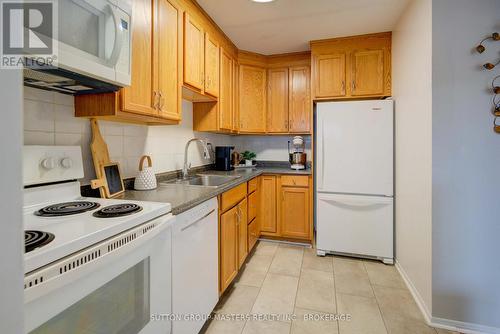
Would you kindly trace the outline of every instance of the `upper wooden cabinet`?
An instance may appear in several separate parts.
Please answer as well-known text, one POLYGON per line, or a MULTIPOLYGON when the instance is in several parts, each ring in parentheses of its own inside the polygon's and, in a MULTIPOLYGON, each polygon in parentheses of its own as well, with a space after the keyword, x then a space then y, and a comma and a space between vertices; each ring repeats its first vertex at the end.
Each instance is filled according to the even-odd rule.
POLYGON ((204 90, 204 82, 205 76, 204 72, 205 68, 205 38, 203 29, 200 24, 193 19, 186 11, 184 15, 184 84, 188 85, 202 91, 204 90))
POLYGON ((131 86, 122 89, 118 92, 114 93, 81 95, 75 97, 75 117, 93 117, 106 120, 147 124, 177 124, 181 117, 180 108, 181 98, 179 81, 180 77, 179 70, 181 66, 179 58, 180 46, 179 37, 182 26, 182 12, 176 0, 138 0, 133 2, 133 19, 132 37, 133 41, 132 58, 131 86))
POLYGON ((314 57, 313 64, 314 62, 314 89, 315 97, 320 98, 327 97, 342 97, 346 95, 346 89, 345 85, 346 81, 346 57, 345 53, 334 53, 330 54, 320 54, 314 57))
POLYGON ((265 133, 266 129, 266 106, 267 102, 266 75, 266 71, 264 68, 247 65, 240 65, 239 72, 239 132, 254 133, 265 133))
POLYGON ((204 88, 206 93, 216 97, 219 95, 219 47, 217 41, 211 37, 208 33, 205 33, 205 77, 204 81, 205 85, 204 88))
POLYGON ((219 128, 224 131, 233 131, 233 123, 234 85, 233 81, 234 77, 233 73, 234 67, 232 57, 226 52, 224 48, 220 48, 220 81, 219 104, 219 128))
POLYGON ((294 133, 307 133, 311 131, 312 113, 312 105, 310 95, 310 68, 307 66, 297 66, 289 68, 289 111, 288 109, 289 117, 289 132, 294 133))
POLYGON ((340 99, 370 97, 383 97, 391 95, 391 32, 317 41, 311 42, 311 48, 313 75, 313 94, 315 100, 330 99, 340 99))
POLYGON ((287 68, 268 69, 268 81, 267 104, 267 132, 272 133, 284 133, 288 132, 289 112, 289 72, 287 68))

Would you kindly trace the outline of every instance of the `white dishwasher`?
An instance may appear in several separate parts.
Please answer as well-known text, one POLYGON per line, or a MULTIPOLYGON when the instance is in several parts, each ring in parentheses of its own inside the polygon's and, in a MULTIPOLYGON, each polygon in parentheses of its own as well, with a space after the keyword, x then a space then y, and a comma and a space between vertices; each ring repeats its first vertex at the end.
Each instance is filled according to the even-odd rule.
POLYGON ((177 216, 173 225, 172 262, 172 310, 175 317, 173 324, 173 334, 195 334, 199 332, 205 321, 204 317, 209 315, 219 300, 218 287, 218 204, 217 199, 213 198, 177 216))

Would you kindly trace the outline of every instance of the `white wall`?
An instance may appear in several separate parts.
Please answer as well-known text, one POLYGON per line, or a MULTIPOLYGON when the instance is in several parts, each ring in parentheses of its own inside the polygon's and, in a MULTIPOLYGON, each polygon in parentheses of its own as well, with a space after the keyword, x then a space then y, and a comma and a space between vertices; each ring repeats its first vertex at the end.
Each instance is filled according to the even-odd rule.
POLYGON ((399 265, 413 285, 426 313, 430 314, 432 310, 432 288, 431 284, 432 258, 432 112, 432 8, 431 0, 414 0, 408 6, 393 32, 392 58, 393 84, 393 95, 395 100, 396 118, 396 153, 395 165, 396 205, 395 223, 396 258, 399 265))
MULTIPOLYGON (((246 150, 252 151, 257 154, 257 160, 280 161, 288 161, 289 158, 288 153, 288 141, 292 141, 293 136, 252 136, 242 135, 240 136, 235 136, 233 140, 235 144, 235 148, 238 152, 242 152, 246 150)), ((312 160, 311 151, 311 136, 303 136, 305 143, 307 158, 308 161, 312 160)))
POLYGON ((500 42, 486 43, 487 51, 480 56, 472 50, 481 39, 500 29, 500 0, 434 0, 433 5, 433 309, 433 316, 441 318, 493 327, 500 331, 500 226, 500 135, 492 132, 491 79, 500 72, 497 68, 492 72, 481 69, 480 65, 488 61, 499 60, 500 42))
MULTIPOLYGON (((182 107, 183 111, 181 124, 164 126, 145 126, 99 121, 100 128, 108 147, 111 160, 119 162, 125 177, 134 177, 138 170, 138 164, 141 156, 147 154, 152 156, 154 168, 157 173, 182 169, 184 157, 184 148, 187 141, 194 137, 206 139, 214 145, 227 145, 233 142, 230 136, 202 133, 197 133, 192 130, 192 103, 183 100, 182 107)), ((24 103, 24 144, 29 145, 81 145, 84 159, 85 177, 81 182, 88 183, 95 175, 90 149, 91 133, 89 120, 74 117, 74 99, 70 96, 26 87, 24 103)), ((189 160, 193 166, 203 165, 211 162, 203 159, 199 144, 192 143, 189 150, 189 160)))
POLYGON ((24 275, 23 266, 24 243, 22 217, 22 146, 22 75, 20 71, 10 70, 0 70, 0 96, 2 115, 2 120, 0 124, 0 154, 3 163, 0 175, 0 210, 1 214, 0 223, 0 228, 2 232, 2 240, 0 244, 0 324, 2 333, 23 333, 23 310, 24 300, 23 279, 24 275))

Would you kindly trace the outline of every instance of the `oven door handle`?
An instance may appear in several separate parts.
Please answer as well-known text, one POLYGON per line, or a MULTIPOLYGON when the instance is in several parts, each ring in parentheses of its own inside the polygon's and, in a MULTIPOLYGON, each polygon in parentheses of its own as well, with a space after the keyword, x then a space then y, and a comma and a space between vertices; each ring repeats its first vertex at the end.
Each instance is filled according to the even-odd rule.
POLYGON ((107 61, 110 66, 114 67, 117 63, 121 53, 123 45, 124 35, 122 29, 120 16, 117 9, 112 5, 108 5, 112 18, 114 22, 115 34, 113 50, 108 60, 107 61))

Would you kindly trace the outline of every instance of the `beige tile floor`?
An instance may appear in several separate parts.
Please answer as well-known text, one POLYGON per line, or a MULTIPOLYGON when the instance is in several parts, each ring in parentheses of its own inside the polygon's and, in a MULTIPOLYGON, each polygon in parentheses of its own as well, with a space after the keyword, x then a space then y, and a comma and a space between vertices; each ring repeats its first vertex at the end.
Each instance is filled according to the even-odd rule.
POLYGON ((221 299, 215 310, 216 314, 226 319, 212 320, 203 331, 207 334, 249 334, 253 333, 268 334, 313 334, 317 333, 364 334, 388 333, 393 334, 437 334, 452 333, 427 326, 417 306, 395 267, 382 264, 381 262, 333 256, 317 257, 314 249, 274 242, 260 241, 242 269, 241 273, 221 299), (295 314, 295 319, 266 320, 240 319, 227 320, 230 316, 242 314, 295 314), (351 320, 330 320, 324 317, 333 314, 351 314, 351 320))

